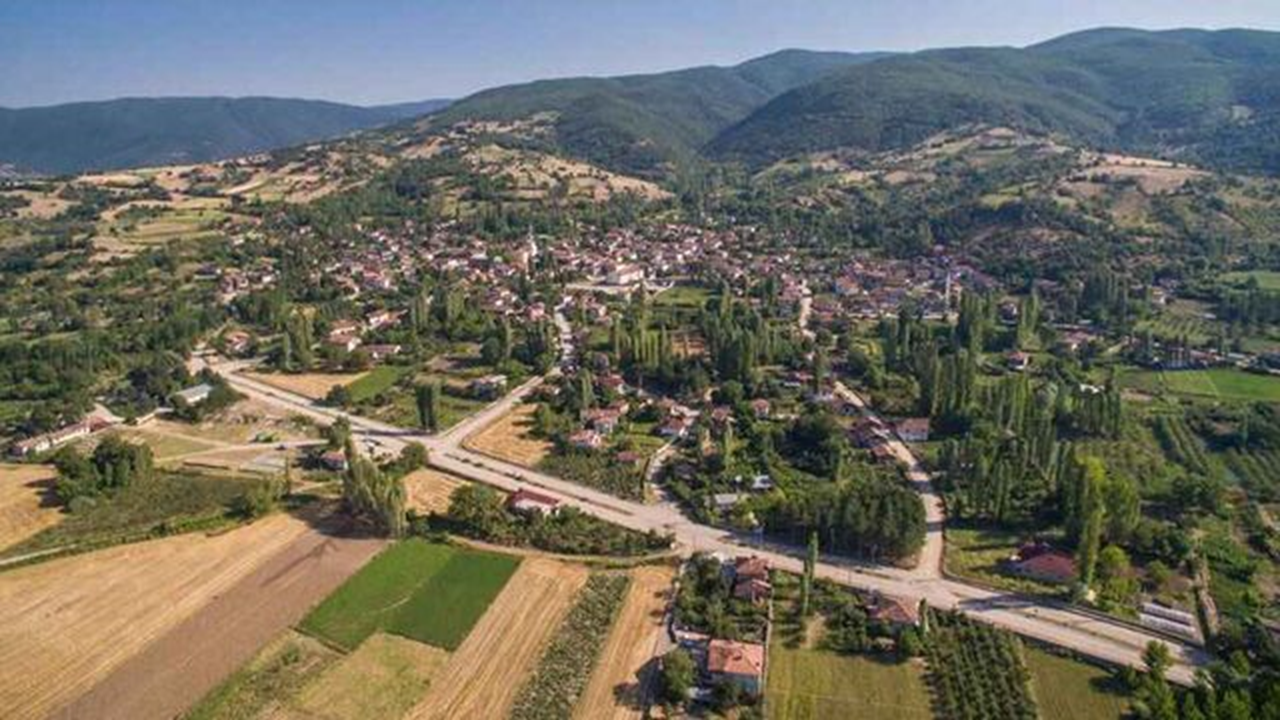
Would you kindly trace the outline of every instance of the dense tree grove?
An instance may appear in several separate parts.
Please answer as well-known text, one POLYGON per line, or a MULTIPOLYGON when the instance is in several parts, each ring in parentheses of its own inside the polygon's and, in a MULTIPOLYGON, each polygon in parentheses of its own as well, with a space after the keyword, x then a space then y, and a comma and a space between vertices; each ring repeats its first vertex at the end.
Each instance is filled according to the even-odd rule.
POLYGON ((405 489, 402 477, 396 474, 386 472, 370 460, 357 452, 349 436, 346 440, 345 454, 349 468, 343 476, 342 495, 344 504, 353 516, 368 523, 381 532, 396 538, 404 536, 407 526, 405 489))
POLYGON ((100 494, 108 494, 137 482, 144 482, 151 479, 154 471, 152 449, 144 445, 130 443, 113 434, 105 437, 87 458, 71 446, 59 451, 54 460, 59 473, 55 489, 60 500, 74 508, 77 498, 87 497, 91 498, 100 494))

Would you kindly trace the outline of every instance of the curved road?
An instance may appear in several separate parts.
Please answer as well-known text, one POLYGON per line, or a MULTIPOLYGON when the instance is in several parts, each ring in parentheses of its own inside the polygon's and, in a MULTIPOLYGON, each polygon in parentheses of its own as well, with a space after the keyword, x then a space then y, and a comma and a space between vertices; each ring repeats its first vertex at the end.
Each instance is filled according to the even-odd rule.
MULTIPOLYGON (((669 505, 647 505, 617 498, 546 474, 473 453, 461 447, 461 440, 509 411, 544 381, 536 377, 443 434, 433 436, 317 405, 309 399, 236 374, 227 368, 215 366, 239 392, 325 422, 346 416, 355 433, 395 453, 412 441, 428 447, 431 466, 508 491, 530 487, 607 521, 639 531, 671 532, 684 552, 756 553, 777 567, 796 572, 802 571, 802 550, 754 547, 749 539, 691 521, 669 505)), ((1142 653, 1149 641, 1158 640, 1169 646, 1175 660, 1169 679, 1188 686, 1194 681, 1194 670, 1208 662, 1210 656, 1198 647, 1151 633, 1126 623, 1038 599, 974 586, 941 577, 941 522, 934 526, 931 519, 930 535, 918 568, 906 570, 829 557, 818 565, 817 574, 847 586, 907 598, 922 599, 935 607, 958 610, 975 618, 1009 630, 1115 664, 1142 667, 1142 653)), ((925 494, 931 518, 938 518, 941 509, 917 463, 907 462, 925 494)))

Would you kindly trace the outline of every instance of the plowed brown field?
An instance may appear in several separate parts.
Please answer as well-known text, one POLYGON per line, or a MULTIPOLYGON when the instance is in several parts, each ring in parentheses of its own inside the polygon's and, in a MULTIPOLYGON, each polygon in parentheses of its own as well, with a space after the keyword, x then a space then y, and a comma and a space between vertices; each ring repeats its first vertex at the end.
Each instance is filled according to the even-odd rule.
POLYGON ((0 574, 0 705, 9 719, 46 717, 59 706, 80 695, 148 645, 191 616, 308 530, 306 524, 280 515, 218 537, 189 535, 119 547, 0 574))

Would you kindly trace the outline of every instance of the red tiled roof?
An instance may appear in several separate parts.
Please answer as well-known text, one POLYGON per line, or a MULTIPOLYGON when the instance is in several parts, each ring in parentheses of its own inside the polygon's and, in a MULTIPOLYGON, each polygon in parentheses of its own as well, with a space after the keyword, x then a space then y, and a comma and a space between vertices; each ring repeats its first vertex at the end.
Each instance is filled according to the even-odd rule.
POLYGON ((709 642, 707 658, 707 668, 709 672, 717 674, 726 674, 759 677, 764 673, 764 646, 756 644, 716 639, 709 642))
POLYGON ((769 575, 769 564, 766 559, 754 557, 740 557, 735 560, 735 576, 739 579, 756 578, 758 579, 767 580, 769 575))
POLYGON ((907 600, 886 596, 881 596, 873 607, 869 608, 869 617, 874 620, 896 624, 919 624, 919 610, 918 605, 907 600))
POLYGON ((509 497, 508 503, 514 505, 521 502, 529 502, 537 504, 552 506, 557 506, 561 503, 559 499, 546 495, 525 489, 519 489, 509 497))
POLYGON ((1053 579, 1065 582, 1073 579, 1077 573, 1075 560, 1070 556, 1057 551, 1050 551, 1041 553, 1027 559, 1019 561, 1016 565, 1021 572, 1039 577, 1053 579))

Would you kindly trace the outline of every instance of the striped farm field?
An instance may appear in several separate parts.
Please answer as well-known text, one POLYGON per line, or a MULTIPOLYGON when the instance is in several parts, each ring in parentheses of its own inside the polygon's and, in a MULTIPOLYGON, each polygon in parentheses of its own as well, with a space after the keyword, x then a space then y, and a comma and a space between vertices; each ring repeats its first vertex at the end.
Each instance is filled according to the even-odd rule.
POLYGON ((450 658, 445 667, 433 680, 431 689, 423 700, 407 717, 413 720, 451 720, 456 717, 474 720, 504 720, 509 717, 517 693, 536 666, 586 582, 589 573, 585 567, 543 559, 528 559, 523 563, 484 616, 450 658))

